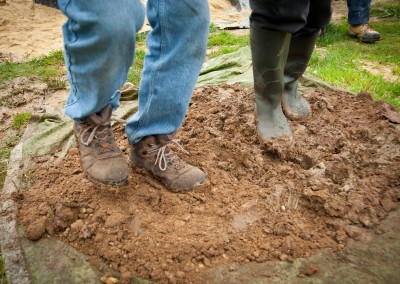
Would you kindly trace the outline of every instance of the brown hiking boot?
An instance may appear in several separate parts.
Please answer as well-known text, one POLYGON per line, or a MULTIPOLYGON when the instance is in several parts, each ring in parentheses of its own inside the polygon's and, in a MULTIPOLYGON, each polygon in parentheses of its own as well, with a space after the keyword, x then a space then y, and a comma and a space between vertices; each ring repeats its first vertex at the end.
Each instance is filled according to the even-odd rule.
POLYGON ((122 152, 116 143, 111 126, 111 120, 112 106, 108 105, 99 114, 93 114, 86 118, 84 123, 74 122, 74 132, 79 149, 81 160, 81 164, 84 171, 90 180, 97 184, 122 185, 126 184, 128 176, 128 168, 126 160, 122 152))
POLYGON ((360 41, 365 42, 371 43, 380 40, 380 34, 376 31, 367 23, 359 25, 350 25, 348 33, 352 36, 357 37, 360 41))
POLYGON ((170 143, 175 143, 183 149, 174 139, 173 141, 174 134, 170 134, 166 135, 158 135, 145 137, 139 142, 130 146, 130 152, 129 163, 134 167, 141 167, 151 171, 156 178, 160 179, 167 188, 173 191, 188 191, 202 186, 207 178, 205 173, 198 168, 188 164, 181 160, 168 145, 170 143))

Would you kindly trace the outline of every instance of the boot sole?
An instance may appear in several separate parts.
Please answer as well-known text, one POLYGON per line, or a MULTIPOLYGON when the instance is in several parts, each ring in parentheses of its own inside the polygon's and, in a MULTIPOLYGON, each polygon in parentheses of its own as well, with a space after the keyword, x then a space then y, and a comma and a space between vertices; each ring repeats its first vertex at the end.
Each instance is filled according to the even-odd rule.
POLYGON ((128 158, 128 163, 131 167, 134 170, 138 169, 142 169, 151 174, 152 177, 158 181, 166 188, 171 191, 175 193, 182 193, 192 191, 198 189, 204 185, 207 179, 206 179, 202 182, 195 183, 191 188, 185 188, 187 189, 181 188, 174 188, 167 185, 162 182, 162 178, 159 177, 153 173, 149 170, 137 164, 133 161, 129 159, 128 158))
POLYGON ((91 177, 88 173, 83 170, 83 167, 81 159, 80 160, 80 165, 85 175, 96 187, 100 188, 108 186, 123 186, 128 184, 128 176, 127 178, 120 181, 116 181, 104 182, 99 181, 91 177))
POLYGON ((102 181, 100 181, 96 180, 87 174, 86 175, 86 176, 96 187, 101 188, 109 186, 124 186, 128 184, 128 178, 120 181, 100 182, 102 181))
POLYGON ((349 31, 349 34, 350 36, 358 39, 362 42, 367 43, 373 43, 380 40, 380 36, 379 38, 364 38, 360 36, 355 35, 357 34, 351 33, 349 31))

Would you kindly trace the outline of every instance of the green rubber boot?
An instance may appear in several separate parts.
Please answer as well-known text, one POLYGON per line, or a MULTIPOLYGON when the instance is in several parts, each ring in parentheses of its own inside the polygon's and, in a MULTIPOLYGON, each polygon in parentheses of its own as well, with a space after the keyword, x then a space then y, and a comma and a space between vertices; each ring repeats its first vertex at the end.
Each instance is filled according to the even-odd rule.
POLYGON ((260 140, 271 138, 287 137, 292 141, 292 133, 287 120, 282 110, 281 102, 284 89, 284 68, 286 63, 291 34, 289 33, 261 29, 251 26, 250 29, 250 36, 252 55, 254 83, 255 98, 256 104, 256 113, 258 124, 258 132, 260 140))
POLYGON ((310 115, 311 111, 310 105, 307 101, 298 91, 298 81, 305 71, 314 49, 315 43, 319 32, 316 32, 307 37, 296 37, 292 36, 291 38, 287 61, 285 66, 284 75, 284 79, 285 83, 284 88, 284 94, 282 100, 282 107, 284 112, 288 118, 295 120, 303 119, 310 115))

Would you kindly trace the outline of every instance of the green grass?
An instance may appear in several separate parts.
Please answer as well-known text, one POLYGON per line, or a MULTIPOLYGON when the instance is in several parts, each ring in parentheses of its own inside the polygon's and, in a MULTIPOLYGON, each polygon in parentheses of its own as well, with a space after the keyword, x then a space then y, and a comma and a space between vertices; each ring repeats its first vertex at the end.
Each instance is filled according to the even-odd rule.
POLYGON ((147 33, 140 33, 136 34, 136 48, 139 49, 144 49, 145 47, 147 35, 147 33))
POLYGON ((30 113, 21 113, 14 116, 12 121, 11 128, 17 131, 18 133, 17 135, 13 135, 0 139, 0 193, 1 193, 6 175, 7 171, 7 165, 10 154, 12 150, 19 142, 21 138, 21 134, 24 130, 32 114, 30 113))
POLYGON ((67 82, 65 76, 65 71, 63 55, 63 51, 56 51, 47 56, 43 56, 33 60, 27 62, 21 63, 11 63, 7 61, 1 64, 0 65, 0 85, 6 81, 14 78, 18 76, 35 77, 42 81, 47 83, 50 88, 63 88, 67 86, 67 82))
POLYGON ((8 284, 7 277, 6 279, 5 265, 4 261, 1 256, 2 256, 1 251, 0 249, 0 284, 8 284))
POLYGON ((28 122, 32 115, 31 113, 21 113, 14 116, 12 124, 12 128, 16 130, 20 130, 23 128, 25 128, 28 123, 28 122))
POLYGON ((6 174, 7 166, 8 159, 13 148, 20 141, 21 137, 17 135, 13 135, 4 139, 0 140, 0 193, 1 193, 3 186, 6 174))
POLYGON ((347 33, 348 25, 345 20, 337 24, 329 24, 325 38, 320 38, 317 42, 317 49, 313 54, 307 72, 327 82, 338 86, 355 93, 365 91, 369 93, 377 100, 384 100, 400 109, 400 81, 391 81, 385 78, 383 72, 387 72, 389 77, 400 73, 400 22, 394 17, 387 17, 376 23, 370 23, 374 28, 381 33, 381 40, 374 44, 370 44, 362 43, 356 39, 349 37, 347 33), (376 69, 378 74, 373 74, 375 70, 370 69, 376 69), (368 61, 369 68, 365 65, 368 61))
POLYGON ((382 18, 393 17, 400 18, 400 5, 398 5, 387 3, 375 3, 370 10, 370 15, 373 16, 377 16, 378 18, 382 18))
POLYGON ((207 58, 212 58, 224 54, 230 53, 236 51, 241 48, 245 46, 249 46, 249 36, 247 35, 237 36, 227 31, 221 31, 210 27, 210 31, 208 39, 208 47, 211 51, 207 58))
POLYGON ((136 35, 136 42, 135 59, 133 65, 130 67, 127 80, 137 86, 139 86, 142 71, 144 62, 146 47, 146 42, 147 34, 143 33, 141 33, 136 35))
POLYGON ((134 63, 129 70, 127 81, 131 82, 132 83, 137 86, 139 86, 140 81, 141 77, 141 73, 143 68, 145 53, 146 52, 142 49, 136 49, 135 55, 135 59, 134 63))

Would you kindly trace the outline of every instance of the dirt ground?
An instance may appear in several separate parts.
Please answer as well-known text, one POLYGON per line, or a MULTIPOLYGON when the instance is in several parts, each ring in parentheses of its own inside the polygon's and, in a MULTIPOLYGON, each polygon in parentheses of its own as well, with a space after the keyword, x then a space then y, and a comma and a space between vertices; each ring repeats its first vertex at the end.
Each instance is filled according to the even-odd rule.
POLYGON ((13 62, 18 62, 32 59, 41 55, 47 55, 52 51, 62 49, 62 36, 61 27, 66 19, 60 11, 43 5, 35 4, 33 0, 6 0, 6 4, 0 6, 0 63, 6 60, 13 62))
MULTIPOLYGON (((316 89, 306 95, 312 106, 313 116, 302 122, 290 121, 296 142, 290 149, 281 149, 281 155, 265 151, 257 141, 252 90, 236 85, 221 85, 196 89, 186 120, 179 134, 182 144, 191 155, 180 154, 189 162, 202 168, 208 174, 209 182, 204 188, 187 194, 176 194, 168 191, 145 171, 135 169, 130 172, 129 185, 121 188, 98 189, 86 179, 80 168, 77 148, 72 149, 64 162, 58 166, 42 166, 35 172, 29 174, 31 180, 20 202, 20 221, 27 228, 28 236, 35 239, 45 235, 59 238, 95 260, 100 259, 119 274, 115 276, 124 281, 133 274, 162 283, 170 282, 185 283, 203 283, 209 269, 221 265, 275 260, 292 261, 297 258, 311 256, 323 248, 329 248, 339 253, 345 246, 347 238, 362 240, 361 227, 372 228, 391 211, 396 208, 400 199, 400 133, 387 119, 398 120, 399 113, 386 103, 373 101, 366 92, 353 97, 349 94, 316 89)), ((116 129, 120 146, 128 153, 122 125, 116 129)))

